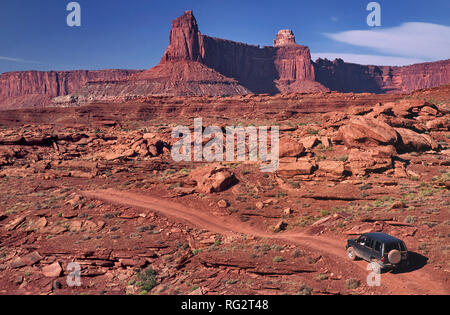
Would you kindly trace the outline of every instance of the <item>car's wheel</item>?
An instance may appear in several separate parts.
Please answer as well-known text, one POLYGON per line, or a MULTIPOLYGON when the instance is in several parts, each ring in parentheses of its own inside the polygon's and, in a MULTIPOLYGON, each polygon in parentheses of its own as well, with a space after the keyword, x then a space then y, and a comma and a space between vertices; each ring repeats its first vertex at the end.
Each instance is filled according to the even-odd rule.
POLYGON ((357 256, 353 247, 349 247, 347 250, 347 254, 350 259, 354 261, 355 260, 357 259, 357 256))
POLYGON ((400 263, 401 261, 401 253, 397 250, 391 250, 388 255, 388 259, 390 263, 396 265, 400 263))

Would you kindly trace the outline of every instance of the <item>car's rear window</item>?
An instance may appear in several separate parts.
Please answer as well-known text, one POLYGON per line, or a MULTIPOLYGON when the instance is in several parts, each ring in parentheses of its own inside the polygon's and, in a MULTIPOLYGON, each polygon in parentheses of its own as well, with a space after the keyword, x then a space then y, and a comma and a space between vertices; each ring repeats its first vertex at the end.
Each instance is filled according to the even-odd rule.
POLYGON ((406 251, 406 248, 403 242, 399 242, 395 243, 385 243, 384 246, 384 252, 387 253, 391 251, 392 250, 406 251))

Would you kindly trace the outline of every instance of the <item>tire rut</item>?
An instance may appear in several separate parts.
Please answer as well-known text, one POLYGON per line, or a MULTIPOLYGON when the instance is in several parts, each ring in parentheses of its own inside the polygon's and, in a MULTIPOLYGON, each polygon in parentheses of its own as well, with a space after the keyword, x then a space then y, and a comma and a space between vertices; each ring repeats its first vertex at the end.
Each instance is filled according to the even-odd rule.
MULTIPOLYGON (((181 204, 158 197, 157 197, 109 189, 105 190, 89 191, 80 192, 86 197, 103 201, 108 203, 125 206, 129 206, 147 211, 154 211, 176 221, 182 221, 197 228, 208 230, 211 232, 228 235, 237 233, 242 234, 250 234, 259 237, 284 241, 297 244, 319 252, 328 257, 332 256, 334 260, 347 260, 347 255, 345 249, 345 242, 338 239, 334 239, 322 236, 313 236, 301 233, 291 233, 275 234, 256 229, 248 225, 228 217, 217 217, 208 213, 203 213, 187 207, 181 204)), ((444 284, 434 281, 422 270, 418 270, 405 274, 382 274, 382 288, 385 288, 386 294, 448 294, 448 290, 444 284)), ((363 276, 368 274, 366 262, 361 261, 355 263, 359 268, 363 276)))

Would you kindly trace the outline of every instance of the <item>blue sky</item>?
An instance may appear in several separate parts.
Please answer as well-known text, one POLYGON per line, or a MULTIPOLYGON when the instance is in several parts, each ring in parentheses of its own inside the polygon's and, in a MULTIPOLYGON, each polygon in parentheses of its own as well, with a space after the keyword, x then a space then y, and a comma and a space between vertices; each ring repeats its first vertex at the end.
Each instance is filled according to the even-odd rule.
POLYGON ((147 69, 158 63, 168 44, 171 21, 187 10, 193 10, 203 34, 251 44, 272 45, 277 30, 288 28, 293 29, 298 43, 310 46, 314 59, 322 55, 329 58, 340 57, 347 61, 368 64, 388 64, 397 65, 450 58, 450 0, 425 1, 421 0, 378 0, 381 6, 382 27, 370 28, 365 21, 369 12, 365 10, 370 0, 280 0, 276 1, 256 0, 175 0, 165 1, 143 0, 80 0, 82 27, 68 27, 66 23, 68 0, 0 0, 0 72, 24 70, 57 70, 121 68, 128 69, 147 69))

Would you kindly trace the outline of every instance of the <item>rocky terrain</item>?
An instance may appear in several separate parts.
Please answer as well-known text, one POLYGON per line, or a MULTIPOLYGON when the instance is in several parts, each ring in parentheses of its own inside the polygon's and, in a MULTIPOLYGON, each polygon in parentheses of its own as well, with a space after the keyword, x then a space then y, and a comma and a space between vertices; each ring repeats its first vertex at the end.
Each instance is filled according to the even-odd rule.
POLYGON ((121 70, 46 72, 14 72, 0 75, 0 109, 12 109, 26 107, 60 106, 65 107, 78 106, 93 103, 118 103, 149 96, 235 96, 253 94, 265 94, 314 93, 332 91, 347 93, 363 93, 392 94, 407 93, 420 89, 436 87, 450 83, 450 60, 445 60, 402 67, 380 66, 369 66, 346 63, 340 59, 332 61, 319 59, 315 62, 311 60, 310 49, 306 46, 297 44, 293 32, 289 30, 280 30, 276 36, 273 46, 263 47, 202 35, 192 11, 186 11, 183 15, 173 21, 169 45, 158 66, 145 71, 121 70))
POLYGON ((350 94, 324 92, 313 94, 253 95, 226 97, 190 97, 148 96, 120 102, 98 103, 80 107, 23 109, 3 111, 0 120, 0 294, 303 294, 449 294, 448 236, 450 172, 449 135, 450 85, 402 95, 350 94), (176 141, 170 137, 173 127, 179 125, 192 126, 194 117, 202 117, 205 126, 280 126, 280 167, 276 173, 261 173, 258 162, 226 163, 174 162, 169 152, 176 141), (410 249, 411 267, 400 272, 383 273, 380 287, 367 286, 367 262, 348 260, 345 250, 346 239, 370 231, 382 231, 402 238, 410 249), (66 281, 73 271, 69 266, 73 261, 81 267, 81 286, 70 287, 66 281))

